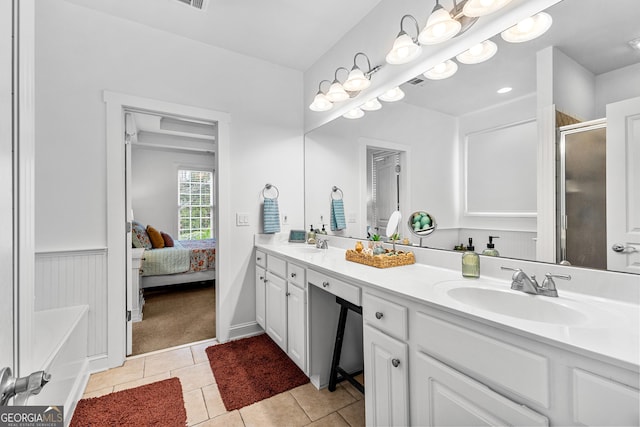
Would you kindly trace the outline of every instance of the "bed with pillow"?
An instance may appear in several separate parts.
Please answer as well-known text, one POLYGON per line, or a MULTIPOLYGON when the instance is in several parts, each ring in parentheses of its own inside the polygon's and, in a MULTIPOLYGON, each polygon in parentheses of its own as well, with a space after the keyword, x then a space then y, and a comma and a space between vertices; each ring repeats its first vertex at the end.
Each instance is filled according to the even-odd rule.
POLYGON ((168 234, 157 230, 151 226, 146 227, 138 222, 134 222, 132 229, 132 239, 133 247, 145 248, 141 269, 140 287, 145 288, 204 281, 215 279, 215 255, 216 239, 190 240, 175 240, 168 234))

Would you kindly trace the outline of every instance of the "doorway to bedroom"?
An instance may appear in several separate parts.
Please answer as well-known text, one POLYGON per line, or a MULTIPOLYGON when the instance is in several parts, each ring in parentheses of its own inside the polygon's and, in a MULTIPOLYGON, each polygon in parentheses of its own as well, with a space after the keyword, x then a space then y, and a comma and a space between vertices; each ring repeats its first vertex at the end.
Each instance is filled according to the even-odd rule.
POLYGON ((217 224, 216 169, 217 123, 161 113, 125 108, 124 117, 126 148, 126 206, 132 226, 129 263, 131 277, 128 295, 131 301, 131 325, 127 348, 127 355, 137 355, 190 343, 216 338, 215 281, 217 224))

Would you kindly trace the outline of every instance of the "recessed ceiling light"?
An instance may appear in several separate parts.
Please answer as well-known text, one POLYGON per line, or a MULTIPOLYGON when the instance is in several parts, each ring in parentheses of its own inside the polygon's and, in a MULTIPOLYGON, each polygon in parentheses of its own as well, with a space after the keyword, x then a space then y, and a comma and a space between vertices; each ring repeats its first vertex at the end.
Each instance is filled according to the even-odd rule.
POLYGON ((513 90, 512 89, 511 87, 504 87, 497 90, 498 95, 499 94, 504 94, 509 92, 513 90))
POLYGON ((628 42, 631 47, 636 50, 640 50, 640 37, 632 40, 631 40, 628 42))

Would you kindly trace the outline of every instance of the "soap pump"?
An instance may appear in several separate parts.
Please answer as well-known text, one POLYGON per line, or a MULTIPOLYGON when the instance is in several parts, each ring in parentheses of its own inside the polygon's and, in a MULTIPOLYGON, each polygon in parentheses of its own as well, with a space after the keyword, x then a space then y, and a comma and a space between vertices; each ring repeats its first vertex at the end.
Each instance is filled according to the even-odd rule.
POLYGON ((495 248, 495 246, 492 239, 499 238, 499 236, 489 236, 489 241, 487 244, 487 248, 483 250, 482 254, 484 255, 493 256, 499 256, 499 252, 495 248))
POLYGON ((313 225, 311 225, 308 233, 307 242, 309 244, 315 244, 316 242, 316 233, 313 228, 313 225))
POLYGON ((325 228, 325 224, 322 224, 322 228, 320 232, 320 234, 326 235, 328 234, 326 229, 325 228))
POLYGON ((479 278, 480 274, 480 261, 479 256, 474 250, 472 239, 473 238, 469 238, 469 244, 466 251, 462 255, 462 273, 463 277, 472 278, 479 278))

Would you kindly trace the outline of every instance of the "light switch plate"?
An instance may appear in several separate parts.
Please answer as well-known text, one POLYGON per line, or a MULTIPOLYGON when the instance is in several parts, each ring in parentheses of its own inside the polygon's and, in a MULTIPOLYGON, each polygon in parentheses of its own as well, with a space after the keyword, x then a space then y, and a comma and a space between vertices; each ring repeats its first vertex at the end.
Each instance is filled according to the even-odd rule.
POLYGON ((236 226, 249 226, 249 214, 247 213, 236 213, 236 226))

